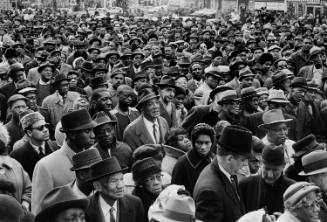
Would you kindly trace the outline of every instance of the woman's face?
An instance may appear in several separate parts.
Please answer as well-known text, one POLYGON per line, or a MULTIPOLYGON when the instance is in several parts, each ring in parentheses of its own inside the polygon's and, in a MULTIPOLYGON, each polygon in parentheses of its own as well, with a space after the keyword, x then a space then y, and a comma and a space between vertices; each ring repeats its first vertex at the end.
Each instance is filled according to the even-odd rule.
POLYGON ((192 149, 192 145, 190 140, 188 138, 186 134, 181 134, 177 136, 177 144, 178 148, 179 148, 186 152, 192 149))
POLYGON ((144 188, 149 192, 153 194, 159 195, 163 188, 162 181, 162 174, 160 173, 156 173, 151 175, 146 178, 144 184, 144 188))

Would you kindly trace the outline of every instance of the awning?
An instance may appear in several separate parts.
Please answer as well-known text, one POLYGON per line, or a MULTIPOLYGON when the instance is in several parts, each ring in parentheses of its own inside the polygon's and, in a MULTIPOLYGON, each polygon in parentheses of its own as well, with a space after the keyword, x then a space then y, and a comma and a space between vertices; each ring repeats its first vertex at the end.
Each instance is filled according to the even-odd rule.
POLYGON ((321 2, 321 0, 288 0, 288 2, 296 2, 307 3, 320 4, 321 2))

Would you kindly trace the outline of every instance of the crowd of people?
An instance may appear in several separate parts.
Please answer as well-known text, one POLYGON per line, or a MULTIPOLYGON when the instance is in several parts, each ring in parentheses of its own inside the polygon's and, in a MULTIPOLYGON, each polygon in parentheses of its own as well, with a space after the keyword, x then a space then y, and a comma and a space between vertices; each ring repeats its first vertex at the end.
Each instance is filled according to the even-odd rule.
POLYGON ((325 222, 327 218, 327 21, 309 16, 292 20, 263 10, 257 15, 249 14, 243 22, 236 20, 209 20, 205 18, 170 18, 153 20, 144 18, 111 16, 102 17, 86 15, 79 16, 39 10, 34 14, 9 11, 0 15, 0 54, 0 159, 0 221, 71 222, 248 222, 325 222))

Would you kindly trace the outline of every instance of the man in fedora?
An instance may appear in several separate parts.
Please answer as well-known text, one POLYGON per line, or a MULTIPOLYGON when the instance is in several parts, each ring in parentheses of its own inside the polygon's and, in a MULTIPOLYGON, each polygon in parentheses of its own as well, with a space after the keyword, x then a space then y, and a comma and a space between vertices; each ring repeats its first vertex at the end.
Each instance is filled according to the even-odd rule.
POLYGON ((283 198, 285 209, 284 213, 275 221, 277 222, 319 222, 320 201, 321 201, 319 193, 320 191, 319 187, 311 183, 305 182, 298 182, 288 187, 288 189, 283 193, 283 198))
POLYGON ((78 92, 73 92, 69 91, 69 80, 66 75, 62 74, 58 74, 55 78, 53 85, 57 89, 54 93, 48 96, 43 100, 42 105, 40 109, 41 114, 45 117, 46 121, 50 124, 50 133, 53 133, 56 126, 64 114, 68 113, 71 109, 72 111, 74 102, 79 96, 78 92))
POLYGON ((130 147, 125 143, 117 140, 116 135, 116 130, 117 120, 111 113, 107 113, 103 112, 98 112, 94 118, 94 121, 98 124, 94 129, 96 143, 94 146, 99 152, 102 158, 105 159, 114 156, 117 158, 120 164, 124 168, 131 168, 132 164, 132 151, 130 147))
POLYGON ((210 105, 205 105, 193 106, 186 117, 182 123, 182 127, 188 131, 191 131, 196 124, 203 122, 201 123, 206 123, 212 127, 216 125, 216 124, 219 120, 218 115, 221 110, 221 106, 219 104, 218 106, 219 94, 220 94, 227 90, 233 89, 227 86, 223 85, 219 86, 213 90, 211 92, 209 96, 211 101, 212 101, 210 105))
POLYGON ((262 142, 266 145, 283 146, 285 159, 286 163, 287 166, 293 163, 294 162, 292 158, 293 154, 295 153, 293 147, 294 141, 288 139, 288 123, 292 121, 292 119, 285 119, 284 114, 283 116, 282 110, 278 109, 273 109, 264 113, 262 117, 263 123, 257 127, 264 129, 266 131, 266 135, 263 139, 262 137, 262 142))
POLYGON ((93 222, 104 222, 108 221, 113 222, 123 222, 127 221, 132 222, 146 222, 146 215, 144 215, 144 210, 142 202, 139 198, 131 195, 124 194, 124 183, 122 169, 119 164, 118 160, 114 157, 100 161, 91 167, 91 175, 90 179, 93 183, 96 193, 90 197, 90 203, 86 211, 87 220, 88 219, 93 222))
POLYGON ((241 100, 242 99, 238 98, 237 91, 235 90, 227 90, 219 94, 218 104, 221 106, 221 110, 218 115, 219 120, 223 120, 227 121, 232 124, 239 125, 240 125, 241 121, 241 110, 240 108, 241 100))
POLYGON ((241 88, 241 93, 242 105, 241 103, 242 109, 242 116, 247 116, 251 114, 256 113, 258 112, 259 100, 259 96, 256 91, 254 87, 247 87, 242 89, 241 88))
POLYGON ((244 178, 240 181, 239 186, 241 195, 244 201, 246 212, 254 211, 262 208, 266 209, 267 213, 271 215, 276 212, 283 212, 283 194, 288 187, 296 181, 289 179, 283 175, 283 171, 285 166, 284 150, 281 146, 277 147, 271 145, 267 145, 264 149, 262 153, 260 173, 256 175, 244 178))
POLYGON ((85 222, 85 211, 87 207, 89 202, 86 198, 75 193, 73 189, 67 186, 61 186, 55 188, 47 193, 42 199, 39 206, 36 211, 35 216, 35 222, 48 222, 46 221, 60 222, 67 221, 67 217, 72 221, 76 221, 85 222))
POLYGON ((308 154, 316 150, 324 150, 325 148, 322 144, 318 143, 315 136, 313 134, 309 134, 309 135, 305 137, 300 140, 295 142, 292 146, 295 152, 294 156, 293 154, 294 163, 289 166, 285 171, 285 175, 290 178, 296 181, 305 181, 307 177, 298 175, 302 170, 303 172, 302 158, 303 156, 308 154))
POLYGON ((202 171, 196 183, 193 194, 196 205, 196 216, 199 220, 220 222, 235 221, 241 217, 246 212, 238 190, 236 175, 241 168, 247 165, 247 160, 251 153, 252 141, 252 133, 248 130, 242 127, 235 125, 230 125, 225 128, 217 144, 217 154, 214 160, 207 166, 202 171))
POLYGON ((138 118, 128 125, 125 130, 123 136, 123 141, 125 142, 134 150, 138 147, 145 144, 164 144, 169 128, 167 121, 162 117, 160 115, 160 111, 159 96, 155 94, 149 89, 143 89, 138 96, 138 103, 136 108, 140 110, 141 114, 138 118))
POLYGON ((295 77, 292 81, 290 86, 291 90, 288 96, 288 99, 290 103, 287 104, 283 110, 285 114, 286 113, 293 116, 295 120, 296 129, 295 136, 294 140, 298 140, 304 137, 309 134, 312 128, 312 123, 310 114, 308 109, 304 101, 305 96, 308 90, 308 86, 306 80, 302 77, 295 77))
POLYGON ((32 190, 32 211, 34 214, 43 195, 53 188, 58 186, 62 186, 72 182, 75 178, 75 174, 70 169, 73 167, 72 162, 72 156, 77 153, 92 146, 94 143, 94 137, 93 128, 97 125, 91 118, 87 110, 81 109, 64 115, 61 120, 62 126, 61 131, 66 134, 66 139, 62 147, 39 161, 36 165, 33 174, 33 186, 38 188, 32 190))
POLYGON ((322 193, 321 209, 319 217, 321 221, 322 222, 326 222, 327 220, 327 151, 323 150, 315 150, 317 151, 312 151, 312 152, 303 156, 302 159, 303 170, 298 174, 301 176, 305 176, 309 182, 313 183, 321 189, 322 193))
POLYGON ((73 166, 70 170, 75 172, 76 178, 74 181, 66 185, 70 187, 75 193, 86 198, 87 196, 91 195, 93 190, 94 190, 93 185, 89 180, 90 178, 90 167, 98 162, 100 162, 102 159, 97 149, 91 148, 80 152, 76 154, 72 157, 72 162, 73 166))
POLYGON ((158 89, 159 87, 159 91, 160 99, 159 97, 160 112, 160 116, 166 119, 166 120, 168 124, 169 128, 177 126, 176 107, 174 103, 173 104, 173 100, 175 97, 175 92, 178 87, 175 85, 175 81, 172 77, 165 75, 161 78, 161 79, 159 83, 157 83, 158 89))
MULTIPOLYGON (((262 120, 262 115, 266 112, 257 112, 244 117, 242 121, 242 125, 250 130, 256 136, 260 138, 264 137, 266 132, 262 129, 258 127, 259 125, 263 123, 262 120)), ((268 105, 268 110, 277 109, 283 109, 289 102, 286 97, 283 91, 282 90, 270 89, 269 92, 268 97, 266 101, 268 105)), ((291 125, 290 123, 290 128, 289 135, 290 139, 294 139, 294 136, 295 126, 293 122, 291 125)), ((294 119, 294 117, 290 116, 290 115, 283 112, 284 116, 288 119, 294 119)))

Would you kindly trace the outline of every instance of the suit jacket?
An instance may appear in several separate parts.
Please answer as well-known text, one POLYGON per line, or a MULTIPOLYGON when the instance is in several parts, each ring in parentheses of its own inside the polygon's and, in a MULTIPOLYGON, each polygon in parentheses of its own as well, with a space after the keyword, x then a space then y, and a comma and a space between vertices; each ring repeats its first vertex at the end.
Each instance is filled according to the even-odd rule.
POLYGON ((233 188, 231 183, 227 177, 223 173, 219 168, 217 158, 215 158, 212 163, 205 167, 201 173, 198 179, 194 189, 193 197, 195 201, 196 205, 196 218, 203 221, 208 222, 234 222, 238 220, 245 212, 245 208, 242 202, 237 195, 233 188))
POLYGON ((199 123, 203 122, 209 124, 210 126, 214 126, 219 120, 218 116, 218 112, 217 112, 213 110, 212 109, 211 105, 202 105, 198 106, 195 106, 191 109, 186 117, 182 123, 182 127, 188 131, 192 129, 193 129, 193 127, 199 123))
POLYGON ((68 143, 64 142, 63 146, 58 150, 45 157, 38 161, 33 172, 32 187, 36 188, 38 189, 32 189, 32 213, 35 214, 37 209, 39 208, 39 204, 44 195, 52 189, 56 187, 65 185, 71 182, 75 179, 75 175, 74 171, 71 171, 72 166, 72 156, 76 153, 66 144, 68 143))
MULTIPOLYGON (((155 143, 147 130, 143 119, 143 115, 141 115, 135 120, 127 126, 124 132, 123 137, 123 141, 129 145, 133 151, 138 147, 145 144, 153 144, 155 143)), ((167 122, 163 117, 159 116, 158 119, 160 135, 160 143, 164 144, 169 128, 167 122)))
MULTIPOLYGON (((124 197, 118 200, 118 211, 117 218, 116 222, 145 222, 146 220, 146 215, 144 215, 144 210, 142 202, 138 197, 130 195, 125 194, 124 197)), ((99 203, 99 193, 96 193, 90 197, 89 200, 90 200, 88 208, 86 210, 86 221, 89 222, 105 222, 105 219, 100 206, 99 203)))
POLYGON ((175 104, 173 103, 171 103, 172 107, 171 115, 169 115, 169 114, 165 108, 163 102, 161 101, 159 101, 160 109, 160 116, 166 119, 166 120, 168 124, 169 128, 176 127, 177 125, 176 108, 175 104))
MULTIPOLYGON (((311 82, 313 78, 313 73, 314 65, 309 65, 302 67, 299 71, 298 75, 299 77, 303 77, 308 81, 306 82, 311 82)), ((327 73, 327 68, 323 67, 322 68, 323 73, 327 73)))
POLYGON ((297 75, 302 67, 313 64, 309 58, 309 56, 304 54, 302 50, 301 50, 292 54, 289 60, 289 64, 291 65, 291 70, 297 77, 297 75))
POLYGON ((4 122, 6 119, 6 115, 8 107, 7 101, 9 97, 13 95, 16 89, 16 87, 14 83, 12 82, 10 82, 5 85, 3 85, 0 89, 0 102, 1 120, 4 122))
MULTIPOLYGON (((36 164, 41 158, 40 156, 31 145, 29 141, 25 141, 25 143, 20 147, 10 153, 10 156, 17 160, 19 162, 20 162, 26 172, 29 174, 30 178, 32 178, 34 169, 36 164)), ((53 152, 54 151, 53 147, 50 147, 50 146, 46 141, 45 146, 45 155, 47 155, 53 152)))

